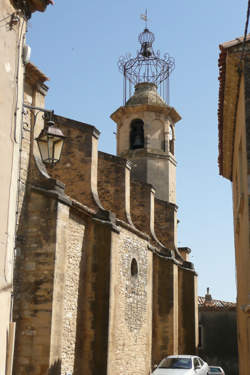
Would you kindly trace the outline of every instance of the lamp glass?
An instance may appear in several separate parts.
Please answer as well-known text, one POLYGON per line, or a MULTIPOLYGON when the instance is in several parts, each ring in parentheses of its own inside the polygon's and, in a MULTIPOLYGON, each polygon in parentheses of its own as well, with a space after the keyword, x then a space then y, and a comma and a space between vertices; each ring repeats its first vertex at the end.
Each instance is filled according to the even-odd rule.
POLYGON ((44 163, 51 164, 53 164, 57 163, 60 159, 61 154, 64 141, 64 136, 60 136, 52 134, 49 134, 51 128, 47 129, 43 129, 38 138, 36 139, 37 141, 41 157, 44 163))

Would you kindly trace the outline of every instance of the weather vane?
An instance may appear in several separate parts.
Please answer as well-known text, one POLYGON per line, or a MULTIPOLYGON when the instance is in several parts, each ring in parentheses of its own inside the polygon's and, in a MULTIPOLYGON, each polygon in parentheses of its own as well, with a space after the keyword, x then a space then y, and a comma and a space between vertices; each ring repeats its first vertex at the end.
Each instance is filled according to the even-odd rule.
POLYGON ((147 28, 148 17, 147 14, 147 9, 146 9, 144 14, 141 14, 140 17, 144 22, 145 20, 145 28, 147 28))

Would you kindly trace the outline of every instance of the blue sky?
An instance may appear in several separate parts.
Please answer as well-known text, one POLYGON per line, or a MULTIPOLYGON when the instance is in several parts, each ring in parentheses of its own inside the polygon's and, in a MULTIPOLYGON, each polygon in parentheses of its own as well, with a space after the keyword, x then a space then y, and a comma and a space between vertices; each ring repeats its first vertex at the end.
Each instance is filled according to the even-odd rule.
POLYGON ((46 107, 54 109, 57 114, 94 125, 101 131, 99 150, 115 154, 115 125, 109 117, 123 102, 122 75, 118 72, 117 62, 120 56, 129 52, 134 56, 139 46, 137 39, 144 26, 144 22, 139 17, 148 8, 149 28, 155 35, 154 48, 175 58, 176 67, 170 78, 170 104, 182 115, 182 120, 176 126, 177 190, 178 217, 180 221, 178 235, 178 246, 187 246, 192 249, 191 258, 199 275, 198 282, 198 295, 205 295, 206 287, 210 287, 213 298, 234 301, 236 296, 231 183, 219 176, 217 163, 218 153, 218 68, 219 44, 244 34, 247 5, 247 0, 177 0, 173 1, 163 0, 126 0, 90 1, 75 0, 71 1, 57 0, 55 6, 49 6, 44 14, 37 13, 32 16, 28 29, 28 42, 32 48, 31 61, 50 77, 46 107))

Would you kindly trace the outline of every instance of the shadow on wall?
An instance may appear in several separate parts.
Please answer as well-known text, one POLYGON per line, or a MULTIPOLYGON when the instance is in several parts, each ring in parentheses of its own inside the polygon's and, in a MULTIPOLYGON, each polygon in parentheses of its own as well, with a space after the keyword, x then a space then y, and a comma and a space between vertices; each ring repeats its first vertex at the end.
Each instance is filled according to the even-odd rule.
POLYGON ((48 375, 60 375, 61 373, 61 360, 57 360, 59 361, 54 362, 54 364, 50 367, 48 371, 48 375))
POLYGON ((207 365, 221 366, 226 374, 227 375, 238 375, 237 339, 236 317, 234 312, 216 312, 204 313, 204 311, 200 317, 200 323, 203 327, 204 336, 203 347, 199 349, 199 355, 209 364, 207 365))

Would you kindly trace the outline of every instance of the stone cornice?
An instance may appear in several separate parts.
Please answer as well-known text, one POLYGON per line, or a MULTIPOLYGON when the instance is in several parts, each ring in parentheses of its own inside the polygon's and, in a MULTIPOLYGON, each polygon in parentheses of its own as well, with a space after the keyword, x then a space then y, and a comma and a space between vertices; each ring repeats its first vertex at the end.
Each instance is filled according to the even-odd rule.
POLYGON ((119 123, 121 118, 125 115, 135 113, 148 111, 149 112, 156 112, 165 114, 167 116, 171 117, 171 118, 175 124, 176 123, 181 120, 181 117, 174 107, 158 105, 148 104, 144 104, 140 105, 122 106, 121 106, 110 116, 112 120, 116 122, 117 123, 119 123))
POLYGON ((158 150, 154 151, 153 149, 147 149, 149 150, 143 149, 137 149, 135 150, 131 150, 122 152, 120 155, 123 158, 128 159, 130 160, 133 155, 133 158, 139 157, 138 158, 144 157, 148 156, 147 157, 158 159, 166 159, 170 161, 176 166, 177 166, 177 162, 174 156, 169 153, 161 152, 158 150))

